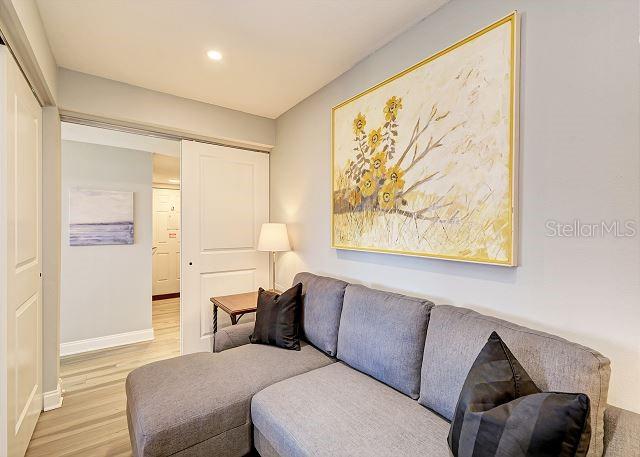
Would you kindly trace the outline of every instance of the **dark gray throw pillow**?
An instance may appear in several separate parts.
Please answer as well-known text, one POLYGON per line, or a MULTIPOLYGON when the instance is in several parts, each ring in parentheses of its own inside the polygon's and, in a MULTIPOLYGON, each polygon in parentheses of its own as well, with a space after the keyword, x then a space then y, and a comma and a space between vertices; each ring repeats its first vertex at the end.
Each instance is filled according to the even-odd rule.
POLYGON ((497 456, 520 457, 584 457, 588 451, 590 439, 590 402, 588 396, 584 394, 541 392, 496 332, 493 332, 471 368, 462 389, 448 436, 449 447, 455 457, 492 457, 497 456))
POLYGON ((273 345, 287 349, 300 350, 299 331, 300 312, 302 291, 302 284, 299 283, 281 294, 259 289, 255 323, 254 331, 250 338, 251 343, 273 345))

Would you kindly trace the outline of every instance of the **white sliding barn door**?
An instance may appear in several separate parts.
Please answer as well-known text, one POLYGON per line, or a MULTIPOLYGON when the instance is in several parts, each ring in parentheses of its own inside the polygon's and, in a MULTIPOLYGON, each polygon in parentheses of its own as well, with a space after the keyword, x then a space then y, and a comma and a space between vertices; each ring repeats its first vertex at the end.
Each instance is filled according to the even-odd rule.
POLYGON ((0 280, 0 339, 0 403, 3 440, 0 454, 12 457, 24 455, 42 408, 42 355, 41 322, 42 316, 41 279, 41 108, 9 52, 4 46, 0 46, 0 171, 0 268, 2 276, 0 280))
MULTIPOLYGON (((212 306, 209 297, 253 291, 260 287, 267 287, 269 274, 268 253, 256 251, 261 224, 268 221, 269 195, 268 154, 189 141, 183 141, 181 158, 182 220, 182 270, 181 299, 182 303, 181 322, 182 353, 212 350, 212 306)), ((223 311, 219 311, 218 328, 231 324, 229 318, 223 311)))

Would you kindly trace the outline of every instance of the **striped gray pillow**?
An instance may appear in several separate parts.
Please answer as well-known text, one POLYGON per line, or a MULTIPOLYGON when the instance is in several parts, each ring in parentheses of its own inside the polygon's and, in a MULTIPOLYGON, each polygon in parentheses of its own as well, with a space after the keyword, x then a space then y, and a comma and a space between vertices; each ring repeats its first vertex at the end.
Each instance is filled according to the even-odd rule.
POLYGON ((587 453, 591 436, 589 419, 590 405, 588 396, 584 394, 541 392, 496 332, 493 332, 469 371, 458 401, 448 437, 449 447, 455 457, 491 457, 495 456, 524 457, 584 457, 587 453))
POLYGON ((259 288, 254 330, 250 338, 250 343, 273 345, 287 349, 300 350, 299 332, 300 312, 300 307, 302 292, 302 284, 299 283, 281 294, 259 288))

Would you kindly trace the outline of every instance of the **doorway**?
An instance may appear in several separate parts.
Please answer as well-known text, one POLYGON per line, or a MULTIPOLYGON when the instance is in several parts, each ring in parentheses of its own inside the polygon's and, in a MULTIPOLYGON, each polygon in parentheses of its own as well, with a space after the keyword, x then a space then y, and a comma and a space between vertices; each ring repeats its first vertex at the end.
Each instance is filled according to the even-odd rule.
POLYGON ((153 158, 153 236, 152 259, 152 296, 154 301, 163 299, 178 298, 180 294, 180 238, 181 204, 180 193, 180 158, 154 153, 153 158))
POLYGON ((155 340, 152 294, 153 275, 154 211, 154 157, 167 157, 179 165, 180 142, 99 127, 62 122, 62 140, 61 219, 62 223, 61 260, 60 355, 63 357, 155 340))

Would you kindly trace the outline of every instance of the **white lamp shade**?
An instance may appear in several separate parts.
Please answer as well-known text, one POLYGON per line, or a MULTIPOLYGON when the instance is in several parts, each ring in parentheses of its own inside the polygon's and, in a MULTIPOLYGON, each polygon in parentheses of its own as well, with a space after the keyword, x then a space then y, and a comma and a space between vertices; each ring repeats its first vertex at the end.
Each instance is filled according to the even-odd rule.
POLYGON ((264 223, 262 225, 257 248, 260 251, 287 251, 291 250, 287 231, 286 224, 282 223, 264 223))

